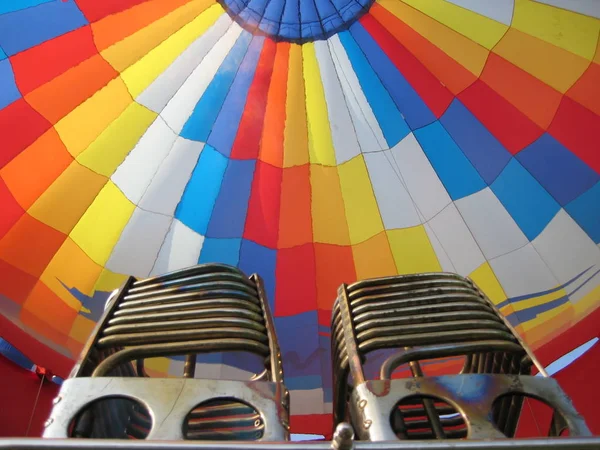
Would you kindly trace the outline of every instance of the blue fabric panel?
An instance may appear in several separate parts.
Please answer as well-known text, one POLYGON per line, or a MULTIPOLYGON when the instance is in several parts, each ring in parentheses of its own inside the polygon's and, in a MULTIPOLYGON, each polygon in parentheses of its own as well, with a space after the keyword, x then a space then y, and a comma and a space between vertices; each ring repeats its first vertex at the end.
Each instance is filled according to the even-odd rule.
POLYGON ((271 311, 274 311, 275 289, 275 277, 276 257, 277 251, 263 246, 243 238, 240 253, 240 259, 238 267, 248 275, 258 273, 263 279, 268 300, 271 311))
POLYGON ((200 254, 199 263, 204 263, 217 262, 237 266, 239 262, 239 258, 241 243, 241 238, 235 239, 206 238, 203 243, 202 249, 200 254))
POLYGON ((175 217, 187 226, 202 235, 205 235, 215 202, 220 189, 223 178, 227 165, 227 159, 211 147, 206 144, 200 155, 199 159, 175 212, 175 217))
POLYGON ((563 296, 563 297, 550 301, 546 303, 522 310, 514 312, 506 316, 506 317, 513 326, 518 324, 527 322, 536 318, 540 314, 551 310, 569 301, 568 296, 563 296))
POLYGON ((241 238, 243 234, 255 165, 255 160, 230 160, 224 175, 223 181, 206 233, 207 237, 222 238, 241 238))
POLYGON ((296 39, 300 38, 300 25, 299 21, 300 15, 300 0, 287 0, 285 4, 279 33, 283 38, 296 39))
POLYGON ((0 45, 9 57, 10 56, 46 41, 88 24, 86 19, 73 0, 62 1, 62 0, 41 4, 37 6, 6 14, 0 15, 0 45))
POLYGON ((600 243, 600 181, 590 189, 568 204, 565 209, 571 216, 596 244, 600 243))
POLYGON ((197 141, 206 142, 231 86, 252 39, 252 35, 244 30, 227 56, 220 67, 201 98, 195 107, 193 112, 186 122, 180 135, 185 138, 197 141))
POLYGON ((228 94, 215 122, 208 138, 208 144, 227 157, 231 154, 231 150, 233 145, 246 102, 247 97, 255 72, 264 41, 264 37, 257 36, 252 41, 235 77, 228 94))
POLYGON ((600 176, 591 168, 549 134, 546 133, 515 156, 521 163, 557 201, 561 205, 565 205, 592 187, 600 180, 600 176))
POLYGON ((321 374, 321 361, 319 352, 318 317, 316 310, 291 316, 275 318, 275 324, 280 345, 285 351, 283 358, 286 381, 288 375, 294 377, 321 374), (302 339, 297 338, 302 335, 302 339))
POLYGON ((439 120, 488 185, 493 182, 511 158, 511 155, 502 145, 487 129, 459 100, 455 99, 439 120))
POLYGON ((0 61, 6 58, 7 56, 6 54, 0 46, 0 61))
POLYGON ((375 71, 409 125, 414 130, 423 127, 437 120, 435 116, 418 94, 399 71, 379 45, 370 35, 360 23, 356 22, 349 28, 352 35, 367 57, 370 64, 375 71))
POLYGON ((33 7, 44 3, 48 3, 57 0, 6 0, 1 2, 0 3, 0 14, 4 14, 24 9, 33 7))
POLYGON ((415 136, 421 145, 426 155, 452 199, 456 200, 472 194, 486 187, 486 184, 464 154, 439 122, 436 122, 426 127, 415 131, 415 136))
POLYGON ((492 190, 530 241, 539 235, 560 209, 557 202, 517 160, 513 158, 491 186, 492 190))
POLYGON ((410 130, 387 91, 383 86, 359 47, 349 32, 341 32, 339 37, 355 71, 362 89, 374 113, 389 146, 392 147, 409 134, 410 130))
POLYGON ((16 85, 14 76, 10 62, 7 58, 3 60, 0 60, 0 109, 1 109, 19 99, 21 95, 16 85))
POLYGON ((267 6, 263 17, 260 25, 260 29, 266 33, 273 35, 279 34, 280 24, 281 24, 280 20, 284 11, 285 6, 287 2, 277 1, 270 1, 267 6))

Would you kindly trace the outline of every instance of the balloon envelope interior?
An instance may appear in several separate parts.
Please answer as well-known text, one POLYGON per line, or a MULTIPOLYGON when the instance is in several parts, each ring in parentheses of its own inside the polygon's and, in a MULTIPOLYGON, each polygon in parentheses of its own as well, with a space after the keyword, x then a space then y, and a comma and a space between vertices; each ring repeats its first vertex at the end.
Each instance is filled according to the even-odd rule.
MULTIPOLYGON (((338 285, 360 279, 406 273, 448 271, 472 277, 547 365, 596 336, 600 288, 600 97, 599 4, 593 0, 498 0, 490 3, 467 0, 222 0, 13 0, 0 5, 0 334, 34 361, 65 377, 103 310, 108 295, 130 275, 145 277, 205 262, 223 262, 263 276, 282 348, 286 382, 291 391, 293 423, 304 431, 321 432, 312 418, 331 414, 330 316, 338 285)), ((237 377, 252 372, 251 362, 233 354, 199 359, 197 372, 216 377, 237 377)), ((159 359, 147 364, 147 372, 161 376, 181 373, 182 359, 159 359)), ((447 361, 440 369, 457 369, 456 361, 447 361)))

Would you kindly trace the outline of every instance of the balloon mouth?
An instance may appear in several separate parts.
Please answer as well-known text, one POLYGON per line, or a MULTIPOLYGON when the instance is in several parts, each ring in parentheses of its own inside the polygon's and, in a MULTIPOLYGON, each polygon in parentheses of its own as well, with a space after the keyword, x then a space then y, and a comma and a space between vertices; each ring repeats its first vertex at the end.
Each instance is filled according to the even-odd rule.
POLYGON ((348 28, 368 11, 375 0, 344 0, 338 1, 321 0, 217 0, 235 22, 252 34, 267 36, 277 41, 285 41, 299 44, 326 39, 348 28))

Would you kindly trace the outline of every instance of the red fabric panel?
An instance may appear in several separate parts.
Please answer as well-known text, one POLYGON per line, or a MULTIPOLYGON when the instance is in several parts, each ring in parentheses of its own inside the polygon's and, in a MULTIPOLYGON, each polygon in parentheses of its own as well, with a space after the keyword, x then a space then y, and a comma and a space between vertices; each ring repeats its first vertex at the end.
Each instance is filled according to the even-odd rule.
POLYGON ((361 18, 360 22, 375 40, 397 68, 412 86, 427 105, 438 118, 442 115, 452 101, 454 97, 450 91, 440 83, 440 82, 420 61, 386 30, 372 15, 368 14, 361 18))
POLYGON ((263 128, 265 112, 267 103, 267 98, 276 50, 276 44, 269 39, 265 39, 264 43, 251 86, 249 90, 247 99, 231 154, 231 158, 238 159, 254 159, 258 158, 260 142, 263 128))
POLYGON ((25 100, 21 98, 8 106, 0 110, 0 169, 4 166, 50 128, 51 124, 32 108, 25 100))
POLYGON ((10 58, 18 88, 24 96, 36 88, 82 62, 97 53, 94 43, 91 29, 88 25, 50 40, 17 54, 10 58))
POLYGON ((593 347, 567 367, 557 373, 555 377, 563 389, 573 402, 576 409, 583 416, 586 421, 588 426, 594 435, 600 435, 600 414, 598 414, 598 405, 600 405, 600 389, 597 388, 598 379, 598 375, 600 368, 600 343, 596 343, 593 347))
POLYGON ((536 356, 545 367, 557 359, 587 342, 595 337, 600 337, 600 308, 598 308, 590 313, 583 319, 575 324, 548 343, 539 348, 533 349, 536 356))
POLYGON ((478 119, 513 155, 532 143, 543 133, 542 129, 482 81, 478 80, 462 92, 458 97, 463 103, 478 119))
POLYGON ((123 11, 131 7, 149 0, 104 0, 100 1, 96 0, 76 0, 77 4, 89 22, 94 22, 111 14, 123 11))
POLYGON ((33 411, 33 417, 28 435, 30 437, 38 437, 42 435, 44 423, 49 416, 52 406, 52 399, 58 394, 59 386, 47 380, 44 381, 35 410, 33 408, 41 381, 36 374, 20 367, 0 354, 0 397, 2 405, 0 409, 0 437, 14 437, 25 436, 30 419, 33 411))
POLYGON ((252 187, 244 233, 244 238, 251 240, 261 245, 274 249, 277 247, 278 232, 282 175, 282 169, 274 167, 259 160, 256 164, 255 175, 252 183, 252 187))
POLYGON ((14 198, 5 183, 3 179, 0 178, 0 203, 2 210, 2 214, 0 214, 0 240, 12 227, 19 219, 25 211, 22 208, 14 198))
POLYGON ((314 415, 292 415, 290 418, 291 432, 296 433, 319 434, 323 435, 328 439, 330 439, 332 435, 333 423, 333 419, 331 414, 316 414, 314 415))
MULTIPOLYGON (((337 290, 342 283, 351 283, 356 281, 356 275, 352 247, 348 246, 340 246, 332 244, 315 243, 316 267, 317 291, 317 297, 318 307, 320 311, 331 311, 334 302, 337 296, 337 290)), ((324 323, 320 319, 320 324, 330 326, 330 322, 324 323)), ((327 313, 322 315, 327 318, 327 313)))
POLYGON ((74 361, 48 347, 37 340, 28 333, 22 330, 8 319, 0 314, 0 328, 2 337, 16 347, 24 350, 25 356, 38 365, 46 368, 55 374, 62 378, 66 378, 69 374, 74 364, 74 361))
POLYGON ((564 97, 549 130, 552 135, 598 173, 600 173, 600 153, 599 149, 600 135, 600 117, 588 109, 568 97, 564 97))
POLYGON ((281 249, 277 252, 275 310, 275 316, 287 316, 317 310, 315 268, 315 251, 312 243, 286 249, 281 249))

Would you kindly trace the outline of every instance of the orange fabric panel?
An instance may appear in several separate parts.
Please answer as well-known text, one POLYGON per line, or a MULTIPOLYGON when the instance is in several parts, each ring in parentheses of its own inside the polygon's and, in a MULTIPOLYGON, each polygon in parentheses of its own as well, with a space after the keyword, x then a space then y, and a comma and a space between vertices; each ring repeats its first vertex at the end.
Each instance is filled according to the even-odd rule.
POLYGON ((94 40, 99 51, 102 51, 117 42, 131 35, 155 21, 165 16, 172 11, 189 2, 189 0, 154 0, 147 1, 118 13, 109 15, 92 24, 92 28, 94 35, 94 40))
POLYGON ((566 95, 577 102, 594 112, 595 114, 600 115, 600 64, 591 63, 589 67, 571 88, 566 95))
POLYGON ((24 214, 11 230, 0 241, 0 258, 27 273, 34 276, 39 277, 65 239, 66 235, 57 231, 50 227, 35 219, 28 214, 24 214))
POLYGON ((15 198, 24 209, 28 209, 37 199, 69 165, 73 159, 66 149, 55 129, 51 128, 3 168, 0 172, 10 190, 15 198))
POLYGON ((33 91, 25 97, 26 101, 37 111, 49 121, 54 124, 103 87, 111 80, 119 75, 100 55, 95 55, 33 91))
POLYGON ((283 169, 282 180, 279 225, 278 248, 287 248, 312 242, 311 201, 311 188, 309 176, 310 172, 309 164, 286 168, 283 169))
POLYGON ((512 104, 543 129, 547 129, 556 113, 562 97, 561 93, 499 56, 491 53, 482 73, 481 78, 484 82, 512 104))
POLYGON ((356 271, 357 279, 361 280, 378 277, 395 275, 397 271, 388 240, 385 232, 382 232, 359 244, 352 246, 356 271))
POLYGON ((78 313, 79 312, 69 306, 45 285, 42 281, 38 281, 32 291, 23 305, 23 310, 29 311, 35 316, 46 321, 49 325, 60 333, 68 333, 78 313))
POLYGON ((315 243, 316 274, 317 292, 317 305, 319 310, 325 310, 330 311, 337 296, 337 290, 342 283, 353 283, 356 279, 356 275, 353 258, 352 249, 350 246, 342 246, 330 244, 325 244, 315 243))
POLYGON ((14 302, 20 304, 24 303, 27 297, 34 287, 37 281, 37 277, 31 275, 23 271, 0 259, 0 295, 2 295, 14 302))
POLYGON ((278 167, 283 167, 284 136, 286 112, 287 79, 290 43, 279 43, 276 47, 276 51, 273 69, 270 82, 264 119, 264 126, 262 134, 259 154, 259 158, 263 161, 278 167))
POLYGON ((455 95, 459 93, 476 80, 476 76, 442 50, 433 44, 386 9, 379 4, 375 3, 368 13, 374 17, 403 45, 433 74, 455 95))
POLYGON ((28 212, 33 216, 56 229, 68 234, 73 228, 106 183, 106 177, 98 174, 74 161, 39 198, 31 207, 28 212))

